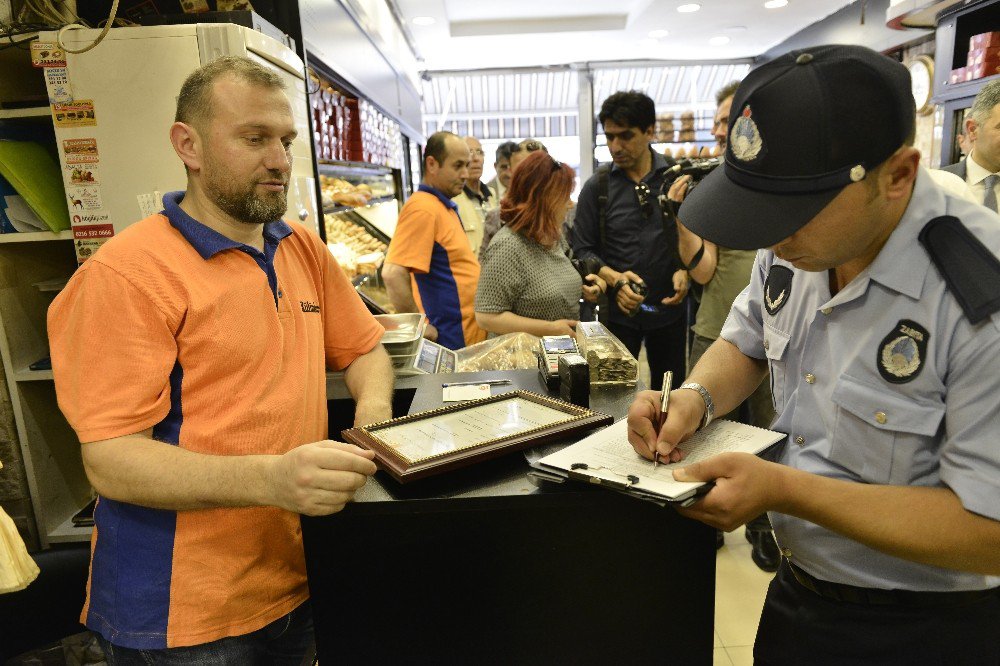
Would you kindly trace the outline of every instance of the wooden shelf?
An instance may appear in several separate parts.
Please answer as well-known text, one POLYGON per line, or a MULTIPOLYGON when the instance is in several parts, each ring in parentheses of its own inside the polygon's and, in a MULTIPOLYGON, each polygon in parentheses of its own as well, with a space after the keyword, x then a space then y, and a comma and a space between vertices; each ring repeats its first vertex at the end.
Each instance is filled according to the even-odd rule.
POLYGON ((0 243, 15 243, 60 240, 72 240, 73 236, 72 230, 66 230, 58 232, 45 231, 39 232, 11 233, 4 233, 0 234, 0 243))

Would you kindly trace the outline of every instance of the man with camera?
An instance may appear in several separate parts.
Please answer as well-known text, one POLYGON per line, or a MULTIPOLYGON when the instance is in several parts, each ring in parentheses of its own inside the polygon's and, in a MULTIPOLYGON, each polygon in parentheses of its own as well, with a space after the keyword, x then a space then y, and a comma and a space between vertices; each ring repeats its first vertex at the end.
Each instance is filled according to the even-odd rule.
MULTIPOLYGON (((677 219, 679 254, 686 265, 693 280, 704 287, 693 330, 694 334, 689 356, 689 368, 693 368, 704 353, 718 337, 735 298, 747 286, 756 254, 754 250, 740 250, 721 247, 694 234, 677 219)), ((780 562, 780 556, 767 516, 763 514, 746 524, 746 537, 752 546, 752 559, 757 566, 768 573, 776 571, 780 562)), ((765 429, 775 417, 768 383, 763 381, 757 389, 731 416, 738 420, 765 429)), ((740 81, 733 81, 716 92, 717 109, 714 118, 713 133, 722 155, 726 150, 729 115, 734 94, 740 81)), ((674 211, 694 184, 690 175, 682 175, 672 183, 667 195, 674 211)))
POLYGON ((592 260, 602 266, 599 275, 608 283, 609 311, 605 324, 637 358, 645 342, 653 389, 660 389, 664 371, 671 370, 677 383, 685 377, 686 297, 689 281, 677 258, 677 228, 664 217, 658 198, 669 165, 666 159, 651 149, 655 122, 655 106, 652 99, 638 91, 616 92, 603 102, 599 115, 613 161, 612 167, 603 166, 584 185, 580 194, 572 236, 572 249, 579 260, 592 260))

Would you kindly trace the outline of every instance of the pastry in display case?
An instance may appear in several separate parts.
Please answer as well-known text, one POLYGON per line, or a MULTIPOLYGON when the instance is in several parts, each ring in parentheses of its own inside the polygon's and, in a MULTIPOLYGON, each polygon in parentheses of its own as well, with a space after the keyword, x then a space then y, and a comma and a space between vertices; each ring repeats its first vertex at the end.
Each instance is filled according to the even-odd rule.
POLYGON ((393 171, 383 167, 366 167, 362 165, 320 163, 320 185, 322 193, 326 236, 328 248, 368 305, 370 310, 393 312, 380 273, 391 236, 395 229, 399 208, 393 171))

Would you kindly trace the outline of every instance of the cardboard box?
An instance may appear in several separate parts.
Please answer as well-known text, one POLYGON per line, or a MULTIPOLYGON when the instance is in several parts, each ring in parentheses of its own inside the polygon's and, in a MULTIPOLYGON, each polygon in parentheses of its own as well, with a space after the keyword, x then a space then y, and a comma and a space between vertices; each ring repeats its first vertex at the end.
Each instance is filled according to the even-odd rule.
POLYGON ((977 65, 984 62, 995 61, 1000 61, 1000 46, 970 50, 967 57, 967 66, 977 65))
POLYGON ((970 67, 966 67, 966 81, 973 80, 1000 73, 1000 62, 994 61, 990 62, 982 63, 970 67))
POLYGON ((993 32, 987 32, 975 35, 970 38, 969 50, 975 50, 984 48, 1000 46, 1000 31, 995 31, 993 32))
POLYGON ((963 83, 966 79, 966 67, 962 67, 951 70, 949 81, 950 84, 963 83))

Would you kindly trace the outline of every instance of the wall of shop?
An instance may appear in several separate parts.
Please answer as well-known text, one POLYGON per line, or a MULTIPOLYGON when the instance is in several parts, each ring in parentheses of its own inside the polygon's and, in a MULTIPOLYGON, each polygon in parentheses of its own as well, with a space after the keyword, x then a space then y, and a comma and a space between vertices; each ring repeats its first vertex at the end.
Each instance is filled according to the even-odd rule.
POLYGON ((882 52, 894 50, 908 44, 934 35, 934 31, 917 29, 897 30, 886 27, 886 12, 890 4, 890 0, 858 0, 850 5, 811 25, 760 55, 756 62, 762 63, 795 49, 821 44, 836 43, 846 43, 860 45, 882 52))

